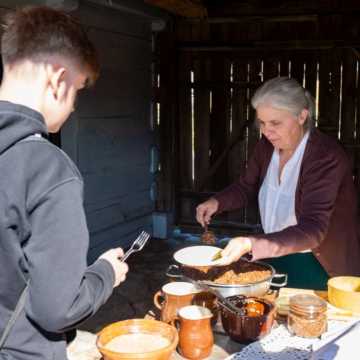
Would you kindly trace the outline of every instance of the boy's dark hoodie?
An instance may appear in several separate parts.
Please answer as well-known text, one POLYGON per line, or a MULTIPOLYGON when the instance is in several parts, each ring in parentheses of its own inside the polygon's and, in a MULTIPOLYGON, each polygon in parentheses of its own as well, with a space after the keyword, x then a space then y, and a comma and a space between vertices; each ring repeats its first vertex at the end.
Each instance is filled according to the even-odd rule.
POLYGON ((25 306, 11 331, 3 349, 0 353, 0 359, 33 360, 66 360, 66 344, 64 332, 70 329, 93 314, 111 296, 114 279, 113 269, 106 260, 98 260, 88 268, 86 261, 89 239, 83 206, 83 183, 78 170, 72 161, 58 148, 46 140, 47 132, 45 123, 41 114, 27 107, 0 100, 0 277, 0 334, 2 334, 28 278, 29 284, 25 306))

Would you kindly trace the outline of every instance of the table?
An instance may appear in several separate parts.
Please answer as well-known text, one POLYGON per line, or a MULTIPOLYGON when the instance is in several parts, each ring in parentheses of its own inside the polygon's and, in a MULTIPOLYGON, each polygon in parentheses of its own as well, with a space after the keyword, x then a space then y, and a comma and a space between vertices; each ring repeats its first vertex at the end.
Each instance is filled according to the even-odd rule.
MULTIPOLYGON (((96 336, 97 335, 82 331, 78 331, 74 341, 68 348, 68 354, 69 360, 101 360, 101 356, 96 347, 96 336)), ((245 346, 231 340, 225 333, 222 327, 221 323, 219 318, 213 329, 214 338, 215 342, 211 356, 206 360, 223 360, 228 356, 241 350, 245 346)), ((315 292, 312 290, 282 288, 279 294, 275 293, 266 298, 274 300, 277 295, 282 296, 290 296, 299 293, 311 293, 327 300, 326 296, 326 292, 315 292)), ((351 320, 352 318, 348 313, 334 308, 330 306, 328 310, 328 319, 347 320, 351 320)), ((145 317, 148 318, 159 319, 159 314, 157 309, 151 309, 145 317)), ((174 353, 171 360, 181 360, 185 359, 177 353, 174 353)))
MULTIPOLYGON (((101 355, 98 351, 96 345, 96 335, 88 332, 78 330, 76 338, 68 347, 68 354, 69 360, 101 360, 101 355)), ((240 351, 244 346, 244 345, 234 342, 227 336, 222 327, 220 317, 218 317, 217 323, 213 325, 214 345, 211 355, 206 360, 222 360, 231 354, 240 351)), ((148 311, 144 318, 159 319, 160 315, 158 309, 154 307, 148 311)), ((181 360, 186 359, 176 352, 175 352, 170 360, 181 360)), ((272 293, 265 297, 273 301, 277 294, 276 293, 272 293)))

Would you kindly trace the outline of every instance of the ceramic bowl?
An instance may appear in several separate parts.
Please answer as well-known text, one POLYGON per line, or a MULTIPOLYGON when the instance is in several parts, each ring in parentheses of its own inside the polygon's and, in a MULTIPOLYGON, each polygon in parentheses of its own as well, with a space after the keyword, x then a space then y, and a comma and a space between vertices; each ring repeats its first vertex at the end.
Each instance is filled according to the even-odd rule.
POLYGON ((151 360, 169 360, 178 343, 178 333, 175 327, 160 321, 147 319, 132 319, 123 321, 116 322, 104 328, 99 334, 97 340, 97 346, 104 360, 130 360, 134 359, 151 360), (115 339, 120 339, 124 334, 123 341, 126 337, 127 342, 125 351, 124 343, 118 345, 116 349, 109 350, 110 342, 115 339), (157 340, 161 340, 161 345, 150 349, 157 340), (149 352, 144 344, 145 336, 149 346, 149 352))
POLYGON ((221 318, 223 327, 228 336, 235 341, 243 344, 247 344, 262 338, 271 331, 273 324, 275 312, 275 307, 274 303, 264 299, 256 297, 245 297, 241 295, 237 295, 226 298, 229 300, 240 310, 239 313, 232 312, 221 306, 221 318), (263 312, 259 314, 254 313, 250 315, 246 312, 241 312, 248 303, 254 303, 262 305, 263 309, 263 312))
POLYGON ((348 310, 356 314, 360 314, 360 277, 348 276, 340 276, 329 279, 328 284, 328 299, 331 304, 339 308, 343 309, 348 310))

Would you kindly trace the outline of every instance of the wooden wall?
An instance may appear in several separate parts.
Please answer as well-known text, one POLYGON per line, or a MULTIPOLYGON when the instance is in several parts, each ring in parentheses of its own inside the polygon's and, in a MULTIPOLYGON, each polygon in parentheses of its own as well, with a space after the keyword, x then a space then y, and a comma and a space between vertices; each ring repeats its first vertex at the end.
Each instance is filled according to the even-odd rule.
POLYGON ((127 246, 141 230, 152 231, 152 213, 154 209, 154 202, 150 195, 154 175, 150 171, 150 151, 155 139, 150 122, 152 48, 151 47, 151 22, 147 19, 100 6, 82 3, 76 14, 85 25, 91 39, 95 44, 100 55, 101 74, 94 88, 84 91, 80 94, 76 111, 62 131, 62 147, 75 161, 84 177, 85 189, 85 205, 91 240, 89 257, 91 261, 106 249, 117 246, 127 246))
MULTIPOLYGON (((174 138, 178 152, 176 159, 175 193, 177 207, 176 222, 183 225, 195 223, 195 208, 198 203, 229 184, 245 171, 248 159, 260 134, 254 123, 254 111, 250 105, 250 99, 256 88, 264 81, 276 76, 294 77, 310 91, 316 99, 317 107, 316 119, 318 128, 339 139, 352 159, 355 181, 360 193, 360 152, 359 53, 360 17, 358 12, 298 16, 281 15, 280 20, 269 17, 257 18, 237 18, 217 21, 213 18, 206 21, 180 21, 172 33, 175 45, 177 81, 176 86, 177 113, 173 119, 177 132, 174 138)), ((233 227, 257 231, 259 223, 258 207, 254 204, 245 209, 216 217, 215 223, 226 229, 233 227)), ((173 88, 171 84, 162 83, 163 87, 173 88)))

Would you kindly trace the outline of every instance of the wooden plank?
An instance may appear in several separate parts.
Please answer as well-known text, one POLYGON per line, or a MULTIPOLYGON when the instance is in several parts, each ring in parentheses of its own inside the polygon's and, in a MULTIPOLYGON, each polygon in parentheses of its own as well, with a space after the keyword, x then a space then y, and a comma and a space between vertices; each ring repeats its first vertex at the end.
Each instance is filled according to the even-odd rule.
POLYGON ((226 2, 226 6, 224 6, 224 2, 214 1, 209 1, 207 5, 209 16, 228 17, 232 17, 237 16, 241 17, 246 16, 287 16, 296 15, 298 16, 317 13, 318 14, 325 14, 338 12, 341 13, 351 13, 359 10, 360 4, 355 0, 344 1, 332 0, 323 0, 319 1, 303 0, 301 2, 292 1, 270 2, 267 0, 263 0, 259 1, 234 1, 226 2))
MULTIPOLYGON (((255 118, 256 116, 255 110, 250 107, 248 118, 250 120, 251 124, 248 129, 247 150, 247 160, 253 152, 254 148, 260 137, 260 132, 256 124, 255 118)), ((248 78, 250 83, 259 81, 261 72, 261 59, 254 59, 249 63, 248 74, 248 78)), ((254 224, 259 223, 260 219, 259 220, 258 205, 256 200, 255 202, 249 205, 246 210, 246 222, 250 224, 254 224)), ((256 89, 249 88, 248 92, 249 96, 249 103, 256 89)))
POLYGON ((237 26, 246 22, 246 26, 250 26, 254 23, 269 22, 285 22, 292 23, 290 22, 300 23, 305 22, 305 23, 318 21, 318 15, 314 14, 304 15, 287 15, 279 16, 269 14, 265 16, 240 16, 218 17, 212 16, 205 20, 201 19, 191 18, 184 19, 183 21, 193 23, 200 23, 207 22, 211 24, 216 23, 229 23, 233 24, 237 26))
POLYGON ((273 57, 263 57, 263 78, 264 82, 279 75, 279 60, 277 57, 271 56, 273 57))
MULTIPOLYGON (((92 31, 104 31, 107 35, 103 34, 102 42, 106 43, 107 38, 106 36, 112 33, 122 34, 126 36, 130 35, 132 39, 142 38, 146 37, 150 42, 151 38, 151 20, 141 16, 127 12, 125 8, 122 9, 125 11, 116 10, 107 6, 101 6, 88 2, 82 1, 81 5, 77 11, 73 13, 79 21, 92 31)), ((36 2, 32 1, 33 5, 36 2)))
POLYGON ((205 21, 204 21, 199 25, 201 29, 200 32, 200 40, 203 41, 208 41, 210 38, 210 26, 209 22, 205 21))
MULTIPOLYGON (((210 127, 211 135, 211 146, 210 165, 214 164, 219 156, 222 154, 223 150, 227 143, 229 131, 229 108, 228 103, 229 95, 229 91, 224 88, 214 88, 212 94, 212 107, 210 127)), ((212 79, 218 81, 226 81, 230 75, 230 63, 225 60, 223 56, 213 55, 212 62, 212 79)), ((213 190, 218 191, 225 187, 228 183, 228 169, 225 161, 218 169, 213 178, 213 190)))
POLYGON ((356 142, 360 144, 360 81, 359 83, 360 78, 359 73, 360 75, 360 49, 352 49, 356 58, 357 78, 357 80, 356 85, 357 83, 356 92, 356 138, 356 142))
MULTIPOLYGON (((359 90, 360 86, 359 81, 360 59, 360 54, 359 49, 352 49, 356 58, 357 77, 356 88, 356 137, 355 141, 358 146, 360 143, 360 92, 359 90)), ((358 203, 360 203, 360 148, 357 148, 354 155, 354 181, 358 194, 358 203)))
POLYGON ((200 201, 196 198, 192 198, 180 196, 179 199, 179 212, 178 223, 189 223, 196 224, 200 229, 200 225, 196 222, 195 218, 196 210, 195 211, 196 207, 201 201, 200 201))
POLYGON ((289 76, 289 72, 290 74, 289 67, 289 60, 290 62, 289 55, 287 54, 283 54, 283 55, 279 57, 279 65, 280 70, 279 72, 280 76, 290 77, 289 76))
POLYGON ((317 77, 317 55, 316 53, 310 54, 310 53, 306 56, 305 63, 305 88, 310 92, 312 96, 316 99, 317 77))
MULTIPOLYGON (((247 96, 247 88, 234 88, 232 99, 232 138, 239 136, 242 128, 246 122, 250 105, 247 96)), ((230 154, 229 159, 229 168, 230 180, 233 181, 237 179, 244 170, 246 166, 246 142, 244 141, 235 145, 230 154)), ((236 60, 233 66, 234 82, 247 82, 247 72, 248 62, 243 60, 236 60)))
POLYGON ((341 59, 337 51, 333 50, 334 51, 323 51, 320 57, 319 70, 319 118, 318 125, 319 129, 328 134, 337 138, 339 129, 340 90, 340 81, 341 59))
MULTIPOLYGON (((194 90, 194 119, 195 123, 194 126, 195 130, 194 135, 195 157, 195 189, 203 191, 207 191, 209 188, 209 183, 205 183, 203 188, 199 189, 200 184, 202 183, 210 166, 210 89, 201 87, 194 90)), ((195 81, 210 80, 211 63, 209 58, 203 57, 194 62, 195 81)))
POLYGON ((176 37, 178 42, 187 41, 191 41, 193 40, 192 35, 192 27, 190 23, 186 23, 181 21, 176 21, 175 23, 175 27, 176 37))
POLYGON ((174 211, 175 205, 175 184, 178 178, 177 173, 177 168, 174 164, 174 158, 177 154, 175 152, 177 148, 176 144, 178 140, 175 136, 175 121, 177 114, 177 109, 176 105, 177 97, 177 88, 175 85, 177 78, 176 60, 177 56, 173 32, 167 31, 159 34, 158 47, 160 52, 159 57, 159 63, 157 66, 160 73, 160 125, 158 125, 160 165, 161 169, 158 174, 158 191, 157 210, 169 212, 174 211))
POLYGON ((346 145, 350 145, 354 142, 355 124, 355 108, 356 86, 356 58, 351 50, 344 50, 342 54, 343 72, 342 102, 342 112, 340 134, 340 138, 342 142, 346 145))
POLYGON ((355 180, 359 189, 359 163, 357 162, 358 158, 357 154, 358 150, 354 147, 355 143, 356 117, 356 66, 357 60, 352 51, 349 49, 342 52, 343 75, 342 88, 342 105, 341 103, 342 111, 340 133, 340 139, 343 144, 352 164, 353 170, 356 176, 355 180))
MULTIPOLYGON (((239 135, 247 119, 249 108, 249 103, 247 97, 247 88, 234 88, 232 99, 232 139, 239 135)), ((232 182, 239 178, 246 170, 246 152, 247 144, 244 138, 244 141, 238 143, 234 146, 229 155, 229 174, 230 182, 232 182)), ((247 61, 240 59, 234 61, 233 68, 234 82, 247 82, 247 61)), ((245 222, 245 209, 229 212, 227 219, 231 221, 241 222, 245 222)))
POLYGON ((193 188, 192 169, 192 130, 191 107, 191 94, 190 73, 192 69, 192 58, 190 53, 181 53, 179 56, 179 78, 185 79, 188 83, 188 86, 179 89, 178 97, 179 109, 178 121, 179 137, 179 147, 180 145, 179 158, 180 180, 179 185, 182 190, 188 190, 193 188))
MULTIPOLYGON (((178 74, 179 78, 184 80, 188 83, 185 86, 178 89, 178 112, 179 110, 177 127, 179 136, 179 153, 178 158, 179 164, 178 177, 176 180, 176 194, 178 194, 184 190, 193 190, 194 186, 193 177, 193 154, 192 143, 193 139, 192 116, 192 104, 191 99, 192 95, 191 82, 191 72, 193 69, 192 54, 188 53, 179 53, 178 74)), ((178 195, 176 202, 176 221, 183 218, 190 219, 194 219, 194 209, 191 203, 186 199, 184 200, 178 195), (185 200, 186 206, 183 205, 185 200)))
POLYGON ((197 2, 193 0, 174 0, 170 1, 164 0, 144 0, 145 2, 150 4, 154 6, 157 6, 179 16, 194 18, 204 18, 207 16, 207 12, 206 7, 201 4, 200 1, 197 2))
POLYGON ((329 125, 329 119, 332 114, 328 112, 329 106, 328 108, 329 95, 330 97, 333 90, 330 82, 331 80, 331 67, 329 59, 329 53, 325 51, 322 51, 319 58, 319 98, 318 127, 325 132, 329 125))
POLYGON ((290 54, 291 68, 291 78, 293 78, 298 81, 300 85, 303 85, 304 69, 304 58, 302 54, 301 53, 297 53, 293 55, 290 54))

